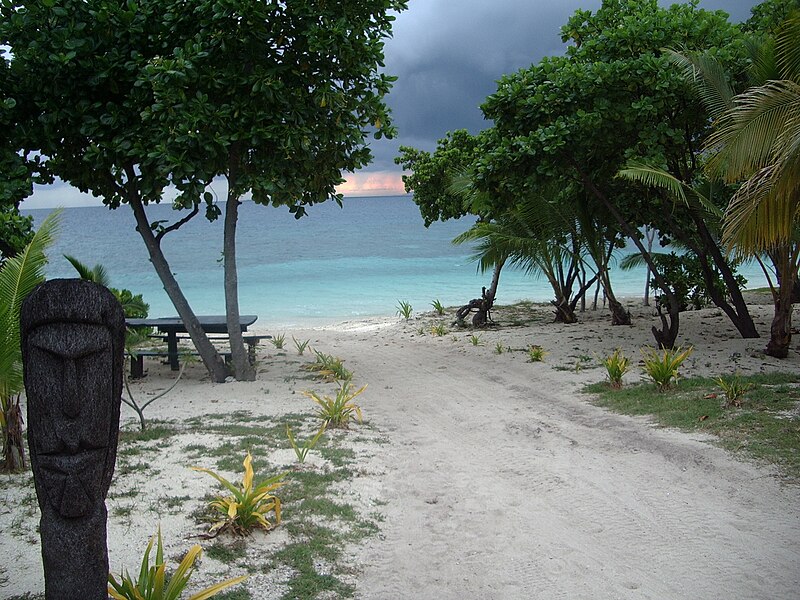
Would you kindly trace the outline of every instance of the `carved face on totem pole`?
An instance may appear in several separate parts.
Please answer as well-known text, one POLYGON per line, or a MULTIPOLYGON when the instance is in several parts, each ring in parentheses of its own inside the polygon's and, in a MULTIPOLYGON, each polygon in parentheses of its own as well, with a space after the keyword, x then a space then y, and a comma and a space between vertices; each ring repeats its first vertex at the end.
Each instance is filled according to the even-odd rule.
POLYGON ((36 288, 23 303, 21 318, 24 376, 28 407, 28 430, 31 460, 40 507, 46 502, 62 517, 75 518, 88 515, 98 503, 104 502, 111 480, 116 456, 121 394, 125 324, 121 307, 112 294, 101 286, 83 280, 51 280, 36 288))

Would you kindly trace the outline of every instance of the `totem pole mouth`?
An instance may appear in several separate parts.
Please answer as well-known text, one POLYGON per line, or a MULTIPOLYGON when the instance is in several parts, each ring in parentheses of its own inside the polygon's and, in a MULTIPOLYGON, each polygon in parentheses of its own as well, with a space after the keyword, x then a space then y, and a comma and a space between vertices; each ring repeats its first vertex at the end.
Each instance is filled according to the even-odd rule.
MULTIPOLYGON (((60 437, 53 442, 46 445, 48 447, 42 447, 38 453, 39 456, 73 456, 81 453, 107 449, 107 444, 100 444, 83 439, 65 439, 60 437)), ((46 446, 43 443, 39 446, 46 446)))
POLYGON ((50 504, 61 516, 69 518, 81 517, 89 514, 97 501, 101 496, 98 484, 102 477, 108 448, 101 448, 84 448, 76 453, 62 452, 41 453, 37 455, 40 471, 40 481, 50 504))

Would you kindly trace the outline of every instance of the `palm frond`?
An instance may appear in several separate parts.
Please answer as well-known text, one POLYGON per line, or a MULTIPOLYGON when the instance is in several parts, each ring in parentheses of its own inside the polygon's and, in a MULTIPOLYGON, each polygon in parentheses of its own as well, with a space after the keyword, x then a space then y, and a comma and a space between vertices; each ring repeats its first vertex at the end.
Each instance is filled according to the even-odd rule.
POLYGON ((725 111, 732 107, 735 94, 728 80, 725 68, 711 56, 704 54, 685 54, 668 48, 665 52, 670 62, 680 68, 686 80, 692 84, 700 100, 708 111, 712 118, 717 118, 725 111))
POLYGON ((763 86, 750 89, 736 97, 734 108, 727 112, 718 122, 718 127, 706 142, 706 149, 716 153, 709 161, 707 167, 710 173, 722 176, 726 182, 731 183, 744 179, 773 162, 781 148, 775 146, 782 138, 786 124, 800 118, 800 86, 790 81, 769 81, 763 86))
POLYGON ((617 176, 628 180, 640 183, 648 187, 652 187, 664 190, 673 198, 686 206, 698 205, 716 217, 721 218, 723 212, 698 190, 689 186, 666 171, 662 169, 636 161, 629 161, 624 169, 618 172, 617 176))
POLYGON ((103 265, 99 263, 92 267, 91 268, 74 257, 70 255, 64 254, 64 258, 74 267, 81 279, 93 282, 108 287, 110 282, 110 281, 107 271, 103 265))
POLYGON ((543 273, 552 279, 558 264, 563 264, 574 258, 574 253, 557 240, 569 236, 569 216, 555 203, 549 202, 540 196, 531 196, 505 213, 496 222, 478 222, 471 228, 454 239, 453 243, 460 244, 471 242, 475 243, 474 252, 471 259, 477 262, 479 270, 483 272, 493 269, 495 265, 502 262, 530 273, 543 273))
POLYGON ((800 83, 800 17, 796 12, 795 15, 784 22, 776 35, 775 44, 775 53, 778 70, 782 79, 790 80, 795 82, 800 83))
POLYGON ((737 248, 739 255, 749 255, 770 249, 777 243, 785 243, 793 238, 798 218, 798 202, 796 194, 788 197, 776 192, 776 166, 770 165, 757 173, 743 184, 732 198, 726 211, 723 232, 723 243, 730 249, 737 248))
POLYGON ((44 268, 47 263, 46 248, 53 242, 58 229, 60 208, 51 212, 41 224, 29 243, 20 254, 7 260, 0 268, 0 398, 7 398, 21 389, 22 385, 19 321, 20 308, 23 300, 36 286, 44 280, 44 268))
POLYGON ((748 71, 748 78, 751 87, 759 86, 770 80, 781 79, 776 61, 774 38, 767 38, 747 39, 744 43, 750 57, 751 65, 748 71))

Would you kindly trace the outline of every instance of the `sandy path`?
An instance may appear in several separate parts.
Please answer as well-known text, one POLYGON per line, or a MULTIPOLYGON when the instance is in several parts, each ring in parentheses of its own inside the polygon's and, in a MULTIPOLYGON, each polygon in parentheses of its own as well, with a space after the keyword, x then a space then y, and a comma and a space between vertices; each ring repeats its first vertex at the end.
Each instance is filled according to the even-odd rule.
POLYGON ((797 598, 800 591, 800 489, 780 484, 764 467, 738 462, 723 451, 688 435, 653 427, 643 420, 614 415, 589 404, 579 391, 581 382, 600 380, 599 372, 576 374, 525 362, 523 354, 494 356, 486 346, 474 348, 455 343, 448 337, 386 336, 378 331, 323 336, 357 374, 359 382, 380 382, 380 390, 373 387, 363 405, 373 423, 386 432, 390 442, 379 450, 386 466, 383 534, 363 548, 364 573, 357 590, 360 598, 549 598, 797 598))
MULTIPOLYGON (((617 599, 800 599, 800 485, 782 483, 770 467, 741 462, 701 437, 654 427, 644 419, 615 415, 592 405, 581 386, 604 379, 593 357, 620 347, 636 362, 640 346, 651 343, 652 311, 637 309, 634 327, 611 327, 605 313, 582 313, 580 325, 553 324, 549 308, 533 307, 521 322, 506 312, 501 326, 481 333, 482 346, 471 346, 469 329, 435 337, 429 331, 435 317, 366 320, 318 329, 286 332, 316 349, 341 357, 356 374, 355 384, 370 384, 358 401, 383 442, 362 457, 363 467, 343 491, 342 502, 355 495, 364 509, 385 515, 379 534, 348 550, 347 567, 361 599, 617 599), (536 343, 549 351, 544 363, 527 363, 525 352, 493 353, 496 342, 519 350, 536 343)), ((256 382, 211 384, 199 364, 191 365, 179 387, 148 410, 148 417, 178 421, 236 409, 259 417, 310 411, 309 402, 300 392, 310 385, 298 368, 311 357, 298 358, 291 350, 280 355, 267 343, 259 350, 262 369, 256 382)), ((163 518, 148 508, 166 492, 200 498, 207 483, 188 470, 182 442, 172 445, 169 464, 159 464, 159 477, 138 486, 137 510, 110 524, 110 553, 116 565, 134 565, 158 517, 175 553, 196 525, 188 510, 163 518)), ((766 341, 739 339, 717 309, 687 312, 681 318, 682 342, 696 347, 684 375, 750 374, 768 370, 800 372, 800 353, 795 347, 787 360, 770 359, 757 351, 766 341)), ((27 511, 35 509, 27 475, 20 475, 14 485, 0 486, 0 551, 11 558, 5 569, 0 565, 0 598, 42 590, 41 562, 33 517, 21 521, 15 509, 23 500, 27 511)), ((171 384, 173 373, 152 360, 148 377, 134 384, 141 399, 171 384)), ((277 597, 281 582, 251 582, 253 598, 277 597)), ((756 321, 763 332, 769 321, 769 306, 754 306, 756 321)), ((638 367, 625 380, 637 381, 638 367)))

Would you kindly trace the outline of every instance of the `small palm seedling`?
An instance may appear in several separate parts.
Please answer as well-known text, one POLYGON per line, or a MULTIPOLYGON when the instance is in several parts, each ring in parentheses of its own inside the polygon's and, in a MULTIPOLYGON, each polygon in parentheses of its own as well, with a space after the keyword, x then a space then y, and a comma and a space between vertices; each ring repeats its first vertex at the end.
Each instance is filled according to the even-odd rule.
POLYGON ((441 337, 447 334, 447 330, 443 322, 438 324, 431 327, 431 333, 436 336, 441 337))
POLYGON ((303 464, 308 453, 308 452, 314 448, 327 428, 327 423, 323 423, 321 427, 313 437, 308 439, 300 447, 298 444, 294 436, 288 423, 287 422, 286 429, 287 436, 294 451, 300 463, 303 464))
POLYGON ((478 346, 482 344, 482 340, 480 335, 472 334, 469 339, 470 343, 474 346, 478 346))
POLYGON ((500 342, 496 342, 494 350, 494 353, 500 355, 504 353, 505 349, 504 345, 500 342))
POLYGON ((319 377, 326 381, 348 381, 352 379, 353 373, 344 367, 342 359, 321 352, 313 349, 317 361, 303 367, 304 369, 316 372, 319 377))
POLYGON ((363 386, 354 392, 350 392, 350 381, 342 381, 334 399, 326 395, 321 396, 311 390, 302 392, 319 405, 316 415, 323 420, 325 425, 334 428, 348 428, 350 420, 355 415, 361 423, 362 415, 361 408, 352 401, 365 390, 367 386, 363 386))
POLYGON ((658 350, 651 348, 644 348, 641 350, 644 364, 643 368, 645 373, 658 387, 660 391, 665 391, 671 387, 673 380, 677 382, 679 375, 679 367, 692 352, 694 347, 690 346, 686 349, 679 348, 673 349, 665 349, 658 350))
MULTIPOLYGON (((109 574, 108 594, 116 600, 178 600, 188 583, 196 562, 203 552, 200 545, 194 545, 183 558, 178 567, 167 581, 161 532, 158 527, 155 562, 151 565, 150 558, 156 536, 151 537, 143 557, 138 578, 135 582, 125 570, 118 581, 113 574, 109 574)), ((224 589, 244 581, 247 576, 241 576, 220 582, 190 596, 188 600, 201 600, 212 597, 224 589)))
POLYGON ((542 362, 544 358, 548 353, 544 348, 538 345, 530 345, 528 350, 528 354, 529 362, 542 362))
POLYGON ((311 340, 306 340, 302 342, 298 341, 293 335, 292 337, 293 341, 297 349, 299 355, 303 355, 311 340))
POLYGON ((398 315, 403 317, 405 320, 409 320, 413 310, 411 305, 408 301, 404 301, 400 300, 396 306, 398 315))
POLYGON ((208 537, 214 537, 225 531, 230 531, 237 535, 244 535, 257 528, 270 530, 281 521, 281 500, 272 493, 286 482, 280 481, 287 473, 282 473, 266 479, 254 484, 254 473, 250 451, 243 461, 244 473, 241 484, 237 486, 218 474, 206 468, 192 467, 193 470, 209 474, 225 487, 232 495, 216 497, 208 506, 215 512, 222 515, 222 519, 213 523, 208 533, 208 537), (270 512, 274 512, 275 520, 274 524, 267 518, 270 512))
POLYGON ((431 304, 435 311, 439 316, 441 316, 445 314, 445 308, 443 304, 437 299, 431 303, 431 304))
POLYGON ((620 389, 622 386, 622 378, 628 371, 630 367, 630 361, 624 355, 619 347, 610 355, 600 359, 600 363, 606 369, 610 387, 614 389, 620 389))
POLYGON ((279 350, 284 348, 286 338, 285 333, 281 333, 276 335, 270 340, 273 345, 279 350))
POLYGON ((728 378, 719 377, 715 380, 722 390, 725 400, 725 408, 733 407, 739 407, 743 404, 744 396, 753 388, 755 384, 742 382, 738 374, 728 378))

